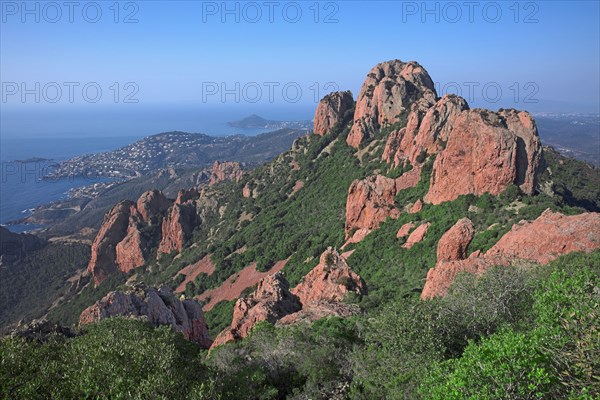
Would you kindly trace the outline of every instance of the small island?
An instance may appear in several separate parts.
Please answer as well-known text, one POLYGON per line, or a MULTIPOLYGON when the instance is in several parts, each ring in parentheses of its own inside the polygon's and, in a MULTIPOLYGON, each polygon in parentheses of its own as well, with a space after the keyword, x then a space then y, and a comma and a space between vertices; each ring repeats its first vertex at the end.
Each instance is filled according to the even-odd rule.
POLYGON ((287 121, 267 120, 255 114, 249 116, 240 120, 228 122, 228 125, 232 127, 246 129, 271 129, 275 130, 287 128, 294 129, 313 129, 313 123, 311 120, 293 121, 287 121))

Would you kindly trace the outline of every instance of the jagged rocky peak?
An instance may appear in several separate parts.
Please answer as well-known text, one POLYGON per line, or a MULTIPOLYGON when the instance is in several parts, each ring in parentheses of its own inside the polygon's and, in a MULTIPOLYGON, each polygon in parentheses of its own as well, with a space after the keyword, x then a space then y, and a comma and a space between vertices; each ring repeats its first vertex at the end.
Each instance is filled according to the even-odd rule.
POLYGON ((141 216, 145 221, 150 221, 152 217, 159 215, 163 215, 165 211, 169 208, 170 204, 168 200, 163 193, 158 190, 151 190, 146 192, 141 195, 137 202, 137 209, 141 216))
POLYGON ((127 272, 144 265, 149 255, 149 245, 147 241, 147 235, 142 234, 142 230, 151 235, 158 233, 161 226, 160 222, 167 213, 170 203, 161 191, 151 190, 142 194, 136 203, 129 201, 122 201, 108 211, 91 248, 91 257, 88 268, 97 286, 110 275, 118 271, 127 272))
POLYGON ((418 108, 425 110, 435 104, 437 97, 433 82, 426 70, 416 62, 403 62, 398 59, 378 64, 368 74, 359 93, 354 114, 354 123, 346 142, 354 148, 358 148, 364 141, 372 136, 380 127, 401 121, 410 112, 412 105, 416 104, 418 108))
POLYGON ((163 286, 157 289, 138 285, 125 292, 121 291, 114 291, 109 293, 104 297, 82 312, 79 320, 82 325, 94 323, 106 318, 120 316, 144 319, 154 326, 163 325, 171 326, 174 331, 183 333, 187 339, 197 343, 203 347, 208 348, 212 343, 208 331, 201 305, 195 301, 189 299, 180 301, 167 286, 163 286))
POLYGON ((351 91, 344 91, 342 92, 332 92, 321 99, 317 107, 314 118, 314 133, 322 136, 330 132, 337 126, 342 127, 351 120, 355 104, 351 91))

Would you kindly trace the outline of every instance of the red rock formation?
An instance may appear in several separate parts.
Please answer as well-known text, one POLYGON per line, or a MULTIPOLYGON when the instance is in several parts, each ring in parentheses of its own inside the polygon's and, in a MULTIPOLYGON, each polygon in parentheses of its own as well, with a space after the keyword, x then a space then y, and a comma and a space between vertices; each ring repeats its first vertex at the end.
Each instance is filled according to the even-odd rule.
POLYGON ((441 261, 458 260, 466 258, 466 254, 467 248, 474 236, 475 232, 474 226, 470 219, 466 218, 462 218, 439 239, 437 250, 437 260, 441 261))
POLYGON ((380 175, 376 175, 363 180, 355 180, 351 185, 349 189, 346 206, 346 223, 345 230, 347 239, 351 237, 355 229, 365 229, 372 230, 376 228, 389 217, 396 218, 399 216, 399 211, 395 206, 396 184, 394 180, 380 175))
POLYGON ((409 232, 415 227, 415 224, 413 222, 409 222, 404 224, 403 224, 397 233, 396 238, 400 239, 401 238, 408 236, 409 232))
POLYGON ((249 186, 249 184, 247 184, 243 187, 242 192, 242 196, 245 198, 250 198, 252 194, 252 192, 249 186))
POLYGON ((130 210, 129 223, 125 237, 116 246, 116 262, 120 270, 126 273, 145 264, 147 250, 147 243, 140 232, 140 228, 142 217, 135 207, 133 205, 130 210))
POLYGON ((137 210, 141 216, 146 222, 150 221, 152 217, 157 216, 162 216, 168 210, 169 206, 169 202, 162 192, 156 190, 152 190, 142 194, 138 200, 136 206, 137 210))
POLYGON ((292 293, 298 297, 304 309, 312 303, 325 302, 340 302, 351 292, 361 295, 367 294, 367 288, 362 278, 352 271, 344 258, 340 256, 338 252, 330 247, 321 255, 319 264, 304 277, 301 283, 292 289, 292 293))
POLYGON ((335 250, 330 247, 321 255, 319 264, 305 276, 302 282, 290 291, 288 284, 280 271, 261 280, 255 292, 247 299, 239 299, 235 305, 231 327, 220 333, 213 343, 213 347, 247 336, 256 323, 261 321, 278 322, 284 325, 301 321, 311 321, 331 315, 346 316, 355 314, 359 311, 358 307, 340 303, 350 292, 362 295, 367 293, 366 285, 360 276, 351 271, 345 259, 335 250))
MULTIPOLYGON (((424 288, 421 297, 425 299, 446 294, 454 278, 459 272, 482 273, 493 266, 509 266, 514 263, 525 261, 541 264, 546 264, 561 255, 576 251, 590 252, 600 247, 600 213, 587 213, 571 216, 567 216, 547 210, 542 215, 532 222, 523 221, 513 226, 510 232, 506 233, 490 250, 483 254, 479 252, 473 253, 468 259, 459 259, 446 261, 439 258, 436 267, 429 270, 424 288)), ((463 244, 458 245, 449 243, 450 234, 442 244, 446 249, 438 249, 438 253, 444 257, 455 255, 464 255, 460 252, 447 251, 452 247, 456 248, 464 245, 465 239, 452 235, 463 244)))
POLYGON ((102 299, 83 311, 80 316, 80 324, 84 325, 97 322, 102 319, 117 316, 121 316, 146 319, 152 326, 169 325, 177 332, 182 332, 187 339, 193 341, 206 348, 210 347, 211 343, 201 306, 193 300, 179 301, 167 287, 157 289, 140 286, 126 293, 121 291, 110 292, 102 299))
POLYGON ((495 113, 479 109, 462 112, 454 118, 446 147, 436 158, 431 176, 430 189, 425 198, 427 202, 435 204, 456 199, 459 195, 466 194, 480 195, 486 192, 495 195, 499 194, 511 184, 518 184, 525 193, 532 194, 540 155, 539 142, 536 127, 528 113, 518 113, 514 110, 495 113))
POLYGON ((107 278, 111 274, 118 270, 118 266, 116 260, 116 246, 125 237, 128 228, 131 209, 135 207, 132 201, 123 201, 114 206, 106 215, 98 233, 91 247, 91 258, 88 265, 88 269, 93 278, 95 285, 99 284, 107 278))
POLYGON ((249 298, 242 298, 237 301, 234 307, 233 316, 231 327, 220 333, 215 340, 212 347, 216 347, 229 341, 246 337, 252 328, 257 322, 264 321, 268 321, 274 323, 286 315, 299 311, 301 307, 297 297, 290 293, 288 283, 285 279, 282 272, 278 272, 263 279, 259 283, 255 292, 249 298))
POLYGON ((394 131, 388 138, 382 159, 397 166, 402 165, 408 160, 413 166, 422 163, 428 155, 436 154, 443 150, 453 124, 453 119, 463 111, 469 109, 468 105, 464 99, 454 95, 445 95, 432 107, 425 111, 416 106, 412 107, 406 127, 398 131, 394 131))
POLYGON ((198 191, 193 190, 181 190, 178 194, 177 198, 169 213, 168 217, 163 220, 162 227, 162 238, 158 248, 157 255, 159 258, 161 254, 167 254, 173 251, 181 251, 184 245, 190 237, 193 230, 197 224, 197 212, 193 202, 200 197, 198 191))
POLYGON ((315 112, 314 123, 314 133, 322 136, 328 133, 337 125, 343 125, 350 118, 346 118, 347 114, 353 111, 354 105, 354 100, 351 91, 346 91, 344 92, 334 92, 327 95, 322 99, 320 101, 315 112))
POLYGON ((423 203, 421 199, 420 198, 409 208, 408 213, 412 213, 411 214, 420 212, 421 211, 423 207, 423 203))
POLYGON ((418 226, 409 236, 406 241, 402 246, 404 248, 409 249, 413 247, 417 243, 421 242, 424 238, 431 223, 427 222, 429 223, 424 223, 418 226))
POLYGON ((407 114, 413 103, 417 103, 419 108, 426 109, 435 103, 437 97, 433 82, 424 68, 414 61, 405 63, 398 60, 380 63, 370 71, 359 93, 354 116, 354 124, 347 139, 347 143, 357 149, 364 140, 370 138, 379 127, 400 121, 401 115, 407 114))
POLYGON ((233 180, 237 182, 241 179, 243 175, 243 171, 239 162, 223 162, 215 161, 212 167, 209 182, 209 187, 221 182, 228 180, 233 180))

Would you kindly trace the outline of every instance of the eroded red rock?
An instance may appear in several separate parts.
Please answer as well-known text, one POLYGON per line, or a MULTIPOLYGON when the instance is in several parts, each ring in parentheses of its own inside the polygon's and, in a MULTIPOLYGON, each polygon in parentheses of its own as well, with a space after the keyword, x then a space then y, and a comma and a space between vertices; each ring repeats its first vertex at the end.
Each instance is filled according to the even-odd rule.
POLYGON ((239 162, 223 162, 215 161, 212 167, 210 174, 209 182, 209 186, 212 186, 218 183, 229 180, 239 181, 243 175, 243 171, 239 162))
POLYGON ((402 246, 403 248, 410 249, 416 244, 423 240, 431 223, 427 222, 420 225, 415 229, 412 232, 409 236, 406 241, 402 246))
MULTIPOLYGON (((532 222, 523 221, 514 225, 487 253, 476 252, 466 259, 446 260, 442 259, 437 262, 436 267, 429 270, 424 288, 420 297, 425 299, 446 294, 456 275, 460 272, 466 272, 479 274, 494 266, 507 266, 524 261, 531 262, 544 265, 561 255, 577 251, 590 252, 600 247, 600 213, 586 213, 570 216, 546 210, 542 215, 532 222)), ((438 249, 438 253, 447 258, 447 249, 438 249)))
POLYGON ((322 99, 320 101, 317 107, 314 118, 314 133, 322 136, 330 132, 334 127, 342 125, 353 117, 349 114, 354 110, 354 100, 351 91, 345 91, 343 92, 334 92, 327 95, 322 99))
POLYGON ((443 234, 438 243, 437 252, 437 260, 439 261, 460 260, 466 258, 466 254, 467 248, 474 236, 475 232, 474 226, 470 219, 466 218, 462 218, 451 228, 443 234))
POLYGON ((206 348, 210 347, 211 343, 203 313, 200 304, 192 300, 186 300, 180 301, 166 286, 158 289, 139 286, 127 292, 117 291, 111 292, 81 313, 79 322, 83 325, 97 322, 102 319, 117 316, 140 318, 146 320, 153 326, 170 325, 175 332, 182 332, 186 338, 206 348))
POLYGON ((372 136, 380 127, 400 121, 402 115, 406 115, 410 110, 412 104, 418 104, 419 108, 426 109, 435 103, 437 97, 433 82, 425 69, 416 62, 405 62, 394 60, 378 64, 372 69, 367 76, 358 96, 354 117, 354 123, 346 142, 354 148, 358 148, 364 141, 372 136))

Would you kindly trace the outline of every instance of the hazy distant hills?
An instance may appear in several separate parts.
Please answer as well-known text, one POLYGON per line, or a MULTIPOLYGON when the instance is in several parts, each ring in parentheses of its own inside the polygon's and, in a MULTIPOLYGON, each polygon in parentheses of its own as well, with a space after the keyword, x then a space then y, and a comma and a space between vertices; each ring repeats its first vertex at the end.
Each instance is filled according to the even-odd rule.
POLYGON ((534 116, 537 124, 540 137, 543 143, 553 147, 563 155, 579 159, 600 167, 600 116, 596 114, 539 114, 534 116))
POLYGON ((289 121, 267 120, 255 114, 251 115, 238 121, 227 122, 229 126, 237 128, 252 129, 258 128, 269 129, 282 129, 286 128, 295 129, 312 129, 313 125, 313 121, 309 120, 301 121, 289 121))
POLYGON ((178 168, 207 167, 215 161, 231 160, 250 163, 261 162, 271 158, 289 148, 295 139, 308 133, 307 130, 285 128, 255 136, 244 136, 240 135, 221 137, 210 136, 203 134, 180 132, 169 132, 153 135, 116 150, 108 152, 77 156, 61 163, 51 174, 51 178, 72 176, 130 178, 143 175, 164 168, 178 168))

